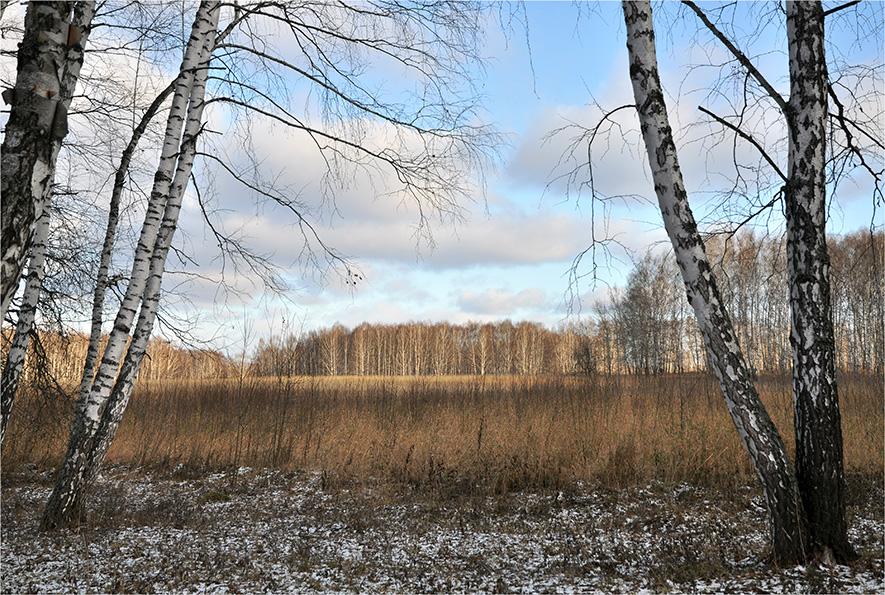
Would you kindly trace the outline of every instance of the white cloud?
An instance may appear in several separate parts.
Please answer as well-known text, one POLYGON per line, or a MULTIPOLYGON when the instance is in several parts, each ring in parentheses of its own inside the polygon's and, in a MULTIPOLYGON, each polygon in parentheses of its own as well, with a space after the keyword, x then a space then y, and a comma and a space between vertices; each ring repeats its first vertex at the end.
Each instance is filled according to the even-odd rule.
POLYGON ((489 289, 479 293, 470 290, 462 293, 458 300, 458 305, 464 312, 491 315, 510 315, 520 309, 539 308, 545 305, 547 300, 546 294, 543 290, 536 288, 529 288, 514 294, 510 291, 505 289, 489 289))

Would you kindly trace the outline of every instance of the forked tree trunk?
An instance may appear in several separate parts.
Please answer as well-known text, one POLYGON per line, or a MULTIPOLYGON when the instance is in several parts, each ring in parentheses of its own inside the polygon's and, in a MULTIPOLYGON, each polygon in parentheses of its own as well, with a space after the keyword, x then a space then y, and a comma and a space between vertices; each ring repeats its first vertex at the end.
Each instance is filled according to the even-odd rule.
POLYGON ((48 203, 55 172, 55 165, 62 141, 67 133, 67 113, 82 66, 85 46, 95 8, 95 2, 29 2, 26 11, 24 37, 19 45, 15 88, 3 92, 3 100, 11 106, 9 119, 5 128, 0 167, 0 195, 2 199, 0 222, 0 249, 2 256, 0 267, 0 321, 4 320, 10 303, 17 289, 30 251, 37 219, 40 215, 40 204, 48 203))
POLYGON ((47 504, 40 527, 48 529, 80 521, 86 491, 96 475, 115 431, 116 425, 108 426, 114 419, 118 423, 135 380, 154 321, 164 265, 175 229, 183 195, 189 178, 195 150, 195 141, 202 122, 203 98, 209 63, 213 49, 220 9, 218 2, 200 2, 178 77, 168 118, 164 143, 135 256, 129 283, 90 391, 78 400, 72 424, 68 448, 59 477, 47 504), (130 333, 137 309, 141 312, 130 344, 130 333))
POLYGON ((792 348, 797 477, 815 552, 825 552, 828 547, 841 562, 857 557, 847 538, 841 421, 835 371, 835 344, 830 297, 829 258, 826 240, 826 182, 825 178, 828 83, 824 44, 824 13, 820 2, 786 2, 790 63, 791 94, 786 113, 789 133, 789 170, 785 194, 787 233, 787 251, 791 317, 790 341, 792 348))
POLYGON ((774 558, 777 563, 786 564, 804 560, 808 554, 808 530, 794 469, 778 432, 757 394, 730 320, 721 300, 688 200, 678 161, 658 72, 650 1, 625 1, 623 5, 626 27, 631 79, 642 132, 661 212, 685 285, 688 298, 694 310, 728 409, 761 483, 768 515, 774 558))
MULTIPOLYGON (((118 428, 132 392, 154 325, 160 299, 162 279, 168 254, 176 228, 183 197, 188 184, 196 152, 196 142, 201 129, 206 84, 208 79, 208 67, 215 44, 215 26, 205 38, 199 66, 192 89, 186 124, 175 174, 161 227, 151 259, 150 269, 135 330, 117 379, 102 413, 102 417, 91 449, 87 457, 86 485, 90 484, 97 475, 118 428)), ((219 11, 216 7, 214 11, 216 26, 219 11)))

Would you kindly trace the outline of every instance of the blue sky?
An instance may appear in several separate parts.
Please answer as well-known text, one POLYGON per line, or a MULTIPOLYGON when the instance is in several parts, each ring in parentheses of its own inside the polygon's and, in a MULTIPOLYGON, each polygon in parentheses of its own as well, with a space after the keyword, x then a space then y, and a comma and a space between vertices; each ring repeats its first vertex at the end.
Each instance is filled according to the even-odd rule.
MULTIPOLYGON (((226 270, 226 282, 240 293, 219 289, 220 263, 193 196, 186 198, 176 244, 194 258, 186 267, 200 278, 168 274, 163 286, 168 289, 184 281, 166 306, 194 319, 196 336, 213 340, 217 347, 233 352, 283 328, 297 330, 368 322, 533 320, 552 326, 581 311, 587 315, 591 302, 625 280, 634 258, 666 244, 633 114, 620 111, 610 135, 593 145, 595 188, 609 200, 595 201, 578 187, 589 178, 585 167, 569 182, 563 175, 586 160, 587 142, 579 141, 573 155, 568 151, 581 126, 591 127, 605 110, 632 102, 620 3, 525 2, 526 32, 517 21, 507 35, 496 20, 490 21, 483 50, 489 65, 480 86, 486 96, 484 121, 495 124, 510 139, 495 170, 487 178, 487 193, 464 202, 466 219, 457 225, 433 225, 434 250, 412 237, 418 214, 407 206, 386 200, 362 178, 336 196, 336 212, 321 206, 320 181, 324 165, 307 143, 297 142, 275 130, 255 128, 253 143, 268 154, 267 163, 318 213, 317 230, 328 244, 352 259, 363 275, 355 288, 334 277, 317 274, 299 258, 302 245, 290 220, 268 208, 254 208, 243 192, 218 181, 214 190, 221 222, 284 269, 283 278, 294 290, 283 296, 267 294, 255 277, 226 270), (592 238, 614 240, 608 252, 598 249, 594 281, 589 253, 577 273, 584 276, 576 287, 570 283, 573 259, 591 246, 592 238)), ((702 125, 698 105, 722 109, 723 96, 709 93, 719 71, 703 65, 726 62, 729 57, 689 12, 672 3, 655 6, 659 62, 695 216, 708 228, 724 217, 716 192, 733 173, 731 142, 715 143, 714 126, 702 125)), ((789 91, 783 22, 771 13, 774 3, 739 4, 756 12, 730 20, 743 46, 785 97, 789 91)), ((864 3, 870 20, 833 19, 833 55, 843 51, 845 60, 876 65, 882 73, 882 2, 864 3)), ((874 219, 869 180, 859 175, 843 184, 831 211, 830 232, 845 233, 869 226, 874 219)), ((752 115, 758 133, 776 141, 784 126, 763 103, 752 115)), ((738 147, 739 158, 747 162, 759 159, 749 147, 738 147)), ((776 232, 781 217, 775 212, 769 223, 776 232)), ((731 202, 735 216, 748 206, 731 202)), ((882 89, 873 93, 881 114, 882 89)), ((767 202, 770 195, 763 192, 752 200, 767 202)), ((4 18, 16 18, 13 4, 4 18)))
MULTIPOLYGON (((603 93, 613 77, 619 78, 626 58, 618 4, 604 4, 597 9, 603 18, 581 15, 575 4, 562 2, 526 3, 528 38, 518 26, 508 35, 495 23, 490 24, 484 55, 489 59, 484 85, 487 115, 511 140, 496 170, 488 177, 487 195, 465 203, 467 219, 456 225, 436 225, 432 231, 435 246, 432 250, 412 237, 416 214, 403 207, 363 196, 339 195, 337 205, 340 216, 320 232, 329 244, 354 258, 366 281, 353 288, 332 277, 319 283, 294 268, 286 278, 299 290, 286 298, 264 297, 241 304, 232 295, 216 313, 235 336, 246 323, 258 337, 268 328, 279 328, 283 319, 308 329, 340 323, 352 327, 362 322, 387 323, 414 321, 493 321, 507 318, 535 320, 551 326, 566 319, 573 304, 567 300, 572 260, 589 245, 591 219, 588 206, 558 188, 549 188, 561 143, 551 143, 541 156, 533 154, 551 127, 566 124, 561 116, 581 110, 590 90, 603 93)), ((623 228, 625 243, 637 251, 664 237, 656 224, 611 222, 613 228, 623 228)), ((604 291, 605 283, 618 283, 629 266, 629 255, 619 250, 617 267, 600 275, 599 292, 604 291)), ((205 309, 219 298, 213 290, 199 305, 205 309)), ((284 234, 266 248, 281 250, 284 234)), ((638 210, 633 217, 649 218, 638 210)), ((579 291, 592 291, 593 287, 581 286, 579 291)))
MULTIPOLYGON (((286 277, 297 291, 283 298, 261 295, 257 287, 244 289, 246 299, 227 297, 208 287, 191 297, 217 325, 211 330, 235 342, 242 341, 244 325, 253 339, 281 329, 284 319, 289 328, 319 328, 339 323, 352 327, 364 322, 535 320, 553 326, 582 311, 587 314, 593 301, 624 280, 634 258, 651 248, 662 249, 666 242, 647 172, 633 114, 623 114, 621 131, 594 149, 596 188, 607 196, 625 197, 594 203, 589 194, 557 178, 576 163, 562 158, 577 131, 571 129, 546 139, 550 131, 575 123, 590 127, 601 112, 588 105, 593 99, 606 109, 632 102, 620 3, 526 2, 528 37, 518 27, 508 36, 495 23, 490 26, 484 51, 490 62, 485 83, 487 115, 511 139, 496 172, 489 175, 487 196, 467 205, 467 220, 453 227, 441 225, 432 229, 436 247, 431 251, 411 237, 416 214, 356 191, 338 196, 338 217, 320 230, 328 243, 355 260, 364 278, 355 289, 333 277, 319 281, 295 268, 286 277), (610 251, 597 250, 595 279, 586 276, 574 287, 570 273, 575 257, 590 246, 593 226, 596 239, 614 238, 610 251)), ((667 6, 667 15, 658 21, 659 60, 681 146, 681 160, 698 220, 712 226, 722 215, 713 191, 720 187, 732 161, 730 144, 703 140, 712 128, 693 129, 691 125, 700 120, 696 105, 717 105, 708 90, 716 71, 689 66, 728 58, 690 15, 667 6)), ((831 232, 844 233, 869 226, 873 218, 869 179, 846 184, 831 215, 831 232)), ((784 49, 771 42, 780 24, 771 25, 749 48, 786 97, 788 90, 784 49)), ((882 30, 874 28, 874 35, 853 55, 872 63, 881 63, 882 30)), ((268 250, 284 253, 286 232, 274 233, 270 222, 254 235, 266 241, 268 250)), ((750 19, 734 23, 740 33, 754 32, 758 25, 750 19)), ((577 272, 583 276, 591 272, 590 254, 577 272)), ((762 125, 769 133, 777 134, 777 122, 762 125)), ((740 154, 752 161, 752 151, 744 146, 740 154)), ((776 212, 770 226, 778 229, 781 218, 776 212)), ((583 159, 587 149, 581 144, 576 159, 583 159)), ((586 181, 586 169, 574 182, 586 181)), ((839 35, 854 35, 849 27, 839 35)))

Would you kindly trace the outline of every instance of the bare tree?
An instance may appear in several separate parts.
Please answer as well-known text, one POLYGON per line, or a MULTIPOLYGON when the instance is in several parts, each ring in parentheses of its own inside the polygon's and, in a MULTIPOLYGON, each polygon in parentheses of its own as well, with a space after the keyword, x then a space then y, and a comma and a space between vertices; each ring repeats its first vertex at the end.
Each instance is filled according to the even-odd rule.
POLYGON ((826 176, 828 85, 824 30, 824 12, 821 4, 814 2, 787 2, 787 32, 790 50, 790 98, 783 110, 787 120, 789 137, 789 160, 784 195, 787 230, 787 257, 791 312, 790 342, 793 348, 793 385, 796 444, 796 464, 799 486, 811 531, 811 551, 825 553, 831 548, 838 560, 845 561, 857 557, 847 538, 841 420, 836 380, 835 342, 830 297, 830 262, 826 238, 826 176))
MULTIPOLYGON (((420 228, 424 229, 431 214, 457 217, 461 199, 472 194, 498 137, 474 121, 477 106, 471 86, 483 6, 470 4, 438 4, 409 7, 383 2, 361 5, 296 2, 264 2, 228 9, 215 2, 200 2, 174 88, 161 155, 127 283, 104 353, 94 375, 87 363, 83 376, 83 390, 77 405, 65 461, 43 517, 42 526, 47 529, 74 522, 82 515, 86 491, 97 475, 124 412, 157 318, 163 278, 185 191, 191 179, 195 157, 214 163, 216 170, 244 185, 254 199, 277 205, 291 214, 306 239, 328 263, 343 265, 345 277, 354 282, 347 260, 321 239, 299 198, 261 175, 260 160, 251 150, 248 133, 256 120, 286 126, 319 151, 328 167, 327 181, 332 189, 349 184, 348 168, 387 178, 382 185, 399 200, 413 200, 418 206, 420 228), (415 103, 392 102, 359 81, 367 57, 394 61, 424 86, 415 103), (228 107, 235 118, 247 159, 227 160, 223 151, 200 151, 198 143, 206 143, 203 108, 211 102, 228 107), (296 77, 324 98, 325 118, 317 121, 289 106, 287 82, 296 77), (258 30, 289 34, 288 46, 299 48, 292 57, 274 48, 258 30), (374 126, 384 128, 386 137, 380 141, 367 133, 374 126), (220 32, 218 24, 222 11, 229 16, 220 32)), ((273 268, 216 224, 201 192, 195 188, 209 227, 225 255, 240 259, 273 284, 273 268)), ((309 263, 321 264, 307 248, 303 254, 309 263)), ((334 365, 339 372, 348 364, 346 360, 334 365)), ((95 303, 100 304, 102 288, 97 288, 95 303)))
POLYGON ((867 230, 862 230, 829 243, 832 265, 832 276, 834 323, 837 342, 838 369, 846 371, 881 374, 883 370, 883 333, 885 329, 885 301, 882 296, 885 283, 882 272, 885 236, 883 232, 871 233, 867 230))
MULTIPOLYGON (((784 100, 744 53, 691 1, 684 2, 732 55, 744 76, 786 120, 788 167, 778 167, 777 154, 766 150, 762 141, 743 128, 747 114, 739 108, 733 119, 722 118, 702 106, 701 110, 741 142, 748 143, 761 153, 760 165, 753 168, 761 180, 779 178, 783 186, 773 199, 739 225, 783 199, 785 205, 793 362, 793 376, 797 451, 795 475, 779 436, 759 403, 735 334, 726 313, 687 200, 658 75, 650 3, 624 2, 634 95, 660 207, 693 306, 735 423, 756 467, 766 495, 775 557, 780 562, 800 561, 819 554, 825 559, 849 560, 856 555, 847 540, 845 514, 841 427, 835 377, 835 350, 829 286, 829 260, 825 236, 827 182, 843 179, 846 160, 857 160, 874 181, 874 199, 881 199, 881 171, 876 169, 870 151, 882 146, 880 134, 862 121, 854 119, 828 80, 824 30, 825 17, 857 3, 851 2, 825 12, 819 3, 788 2, 786 14, 791 90, 789 100, 784 100), (828 127, 828 99, 838 108, 828 127)), ((738 165, 738 179, 727 196, 746 196, 738 165)), ((744 84, 744 102, 752 94, 744 84)))
MULTIPOLYGON (((69 101, 64 113, 70 132, 60 144, 56 166, 59 171, 36 230, 26 285, 17 312, 16 333, 8 349, 2 379, 3 427, 7 424, 24 366, 29 338, 37 332, 61 333, 88 314, 86 294, 93 285, 92 330, 85 365, 82 369, 82 392, 88 392, 92 382, 99 346, 105 304, 109 286, 126 277, 122 272, 111 273, 111 255, 119 249, 115 242, 121 213, 131 207, 123 199, 125 185, 135 186, 130 163, 151 122, 162 107, 172 89, 171 85, 159 93, 145 109, 140 122, 135 121, 144 87, 136 74, 134 85, 126 70, 101 72, 102 65, 114 62, 118 55, 134 55, 139 63, 148 60, 145 39, 154 33, 145 26, 156 26, 167 11, 162 7, 146 11, 138 4, 121 5, 103 4, 91 18, 90 28, 142 31, 134 35, 140 42, 116 34, 95 39, 83 58, 84 66, 78 84, 79 92, 69 101), (109 161, 102 153, 114 154, 117 138, 124 138, 130 124, 134 129, 117 168, 107 213, 104 245, 96 255, 97 230, 104 211, 97 203, 101 197, 100 184, 106 178, 109 161), (126 23, 115 22, 121 10, 126 23), (132 96, 132 101, 122 100, 120 96, 132 96)), ((165 46, 155 53, 164 54, 165 46)))
POLYGON ((88 394, 78 400, 67 451, 58 480, 47 504, 41 523, 41 528, 50 529, 80 520, 86 490, 96 476, 127 404, 153 328, 164 267, 196 152, 196 141, 203 124, 202 117, 209 62, 214 47, 220 7, 217 3, 202 2, 198 9, 173 96, 163 149, 128 285, 102 360, 88 394), (132 337, 130 331, 137 310, 139 315, 132 337))
POLYGON ((630 74, 641 128, 660 208, 686 288, 689 300, 693 307, 731 417, 752 460, 765 497, 775 557, 779 563, 789 563, 805 559, 809 553, 808 530, 795 471, 779 434, 757 394, 709 263, 689 203, 681 173, 658 71, 650 2, 625 2, 623 7, 627 31, 627 44, 630 61, 630 74))
POLYGON ((3 197, 0 236, 2 244, 2 266, 0 270, 0 289, 2 293, 0 320, 4 320, 11 301, 18 288, 23 269, 31 251, 36 224, 49 205, 58 154, 67 131, 67 114, 83 61, 84 51, 95 9, 95 2, 34 2, 28 4, 25 19, 25 32, 17 53, 18 63, 15 87, 2 93, 5 102, 11 105, 10 116, 5 128, 0 169, 0 193, 3 197))

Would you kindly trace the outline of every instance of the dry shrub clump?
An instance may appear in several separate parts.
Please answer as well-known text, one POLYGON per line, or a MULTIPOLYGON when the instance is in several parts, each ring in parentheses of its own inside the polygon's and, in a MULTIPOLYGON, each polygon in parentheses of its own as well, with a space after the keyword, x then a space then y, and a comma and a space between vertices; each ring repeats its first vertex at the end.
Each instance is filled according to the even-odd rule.
MULTIPOLYGON (((238 380, 166 380, 139 383, 109 457, 109 462, 172 471, 249 467, 318 471, 328 481, 382 481, 445 494, 503 493, 524 488, 561 488, 575 480, 597 481, 610 486, 634 485, 652 480, 726 488, 752 481, 752 468, 726 411, 715 380, 699 373, 666 376, 526 377, 321 377, 245 378, 238 380)), ((882 475, 883 378, 870 375, 844 375, 840 382, 846 466, 848 473, 882 475)), ((68 429, 37 395, 25 392, 17 405, 2 459, 5 470, 24 464, 57 465, 64 448, 68 429)), ((762 377, 756 385, 790 449, 793 443, 791 385, 787 377, 762 377)))

